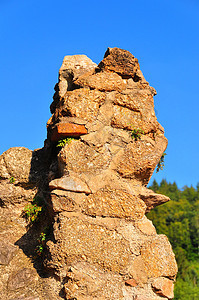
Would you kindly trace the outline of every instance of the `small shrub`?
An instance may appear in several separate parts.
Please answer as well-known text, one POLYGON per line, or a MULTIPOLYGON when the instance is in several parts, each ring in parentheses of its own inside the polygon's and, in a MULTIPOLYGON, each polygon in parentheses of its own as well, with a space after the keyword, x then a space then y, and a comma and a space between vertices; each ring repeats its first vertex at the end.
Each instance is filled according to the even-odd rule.
POLYGON ((12 185, 15 181, 15 178, 13 177, 11 177, 9 181, 12 185))
POLYGON ((156 173, 157 173, 161 170, 163 170, 164 166, 164 159, 167 154, 165 153, 163 153, 158 164, 157 163, 156 173))
POLYGON ((134 129, 131 131, 131 135, 132 139, 134 139, 136 141, 142 137, 140 136, 145 134, 145 133, 142 129, 138 128, 139 129, 134 129))
POLYGON ((38 239, 37 238, 38 244, 36 247, 36 252, 39 256, 40 255, 43 253, 46 241, 46 235, 48 235, 44 232, 41 232, 41 233, 38 239))
POLYGON ((56 147, 58 147, 62 148, 67 144, 68 144, 73 140, 75 139, 73 138, 66 138, 64 139, 60 139, 57 144, 56 147))
POLYGON ((47 239, 49 239, 50 234, 52 231, 52 224, 44 228, 42 232, 40 234, 38 239, 37 240, 38 244, 35 249, 37 255, 41 256, 44 250, 46 245, 47 239))
POLYGON ((39 197, 35 197, 32 202, 26 205, 23 211, 23 215, 27 220, 29 222, 32 224, 33 223, 36 221, 43 210, 43 199, 39 197))
POLYGON ((27 220, 32 223, 35 222, 42 210, 42 207, 40 206, 35 205, 37 204, 31 204, 33 203, 26 205, 24 209, 24 215, 27 220))

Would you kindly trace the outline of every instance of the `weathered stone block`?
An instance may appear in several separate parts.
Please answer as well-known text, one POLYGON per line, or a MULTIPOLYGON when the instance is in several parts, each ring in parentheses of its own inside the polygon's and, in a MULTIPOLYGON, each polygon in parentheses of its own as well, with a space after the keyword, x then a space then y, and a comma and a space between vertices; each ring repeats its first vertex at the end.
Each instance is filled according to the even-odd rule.
POLYGON ((103 269, 96 265, 89 264, 85 262, 80 262, 82 263, 77 263, 72 266, 67 274, 68 279, 69 278, 68 282, 64 285, 65 291, 68 299, 72 298, 90 300, 96 299, 100 300, 109 299, 123 299, 123 295, 122 291, 123 283, 122 277, 119 274, 108 271, 108 272, 104 271, 103 269))
POLYGON ((87 121, 93 121, 94 118, 96 118, 99 110, 99 107, 104 103, 105 99, 105 93, 101 92, 97 90, 91 90, 88 88, 82 88, 71 91, 70 91, 65 94, 62 107, 60 107, 58 116, 68 116, 81 118, 86 120, 87 121))
POLYGON ((167 140, 163 137, 157 137, 156 141, 155 141, 148 137, 142 134, 141 139, 132 142, 127 145, 125 149, 123 149, 114 157, 112 161, 111 168, 117 171, 123 177, 130 178, 134 178, 143 183, 144 185, 148 183, 149 180, 152 175, 155 168, 160 159, 162 154, 167 146, 167 140))
POLYGON ((136 287, 138 284, 134 278, 132 278, 125 281, 126 286, 127 285, 134 287, 136 287))
POLYGON ((155 193, 152 190, 144 188, 139 190, 139 197, 144 201, 147 206, 147 212, 148 212, 155 207, 162 204, 167 202, 170 201, 170 198, 164 195, 155 193))
POLYGON ((150 220, 146 218, 146 215, 142 220, 138 220, 135 224, 136 227, 143 233, 147 235, 157 235, 156 230, 154 226, 150 220))
POLYGON ((58 156, 59 167, 62 174, 64 173, 64 169, 67 169, 68 171, 72 171, 78 174, 79 173, 92 173, 94 174, 102 172, 100 171, 107 168, 109 164, 111 156, 107 148, 105 147, 103 148, 103 152, 99 153, 96 148, 90 147, 82 142, 77 140, 78 141, 73 141, 68 145, 65 146, 60 152, 58 156))
MULTIPOLYGON (((63 191, 65 190, 53 190, 51 193, 51 198, 52 206, 54 213, 59 213, 63 211, 68 211, 68 212, 72 211, 76 211, 80 210, 79 208, 78 201, 75 201, 79 194, 78 195, 74 193, 63 191)), ((81 196, 79 197, 82 197, 82 193, 81 196)))
POLYGON ((34 197, 37 191, 36 189, 25 189, 19 186, 5 182, 4 181, 0 183, 0 200, 1 206, 7 207, 11 205, 15 205, 26 201, 31 201, 34 197))
POLYGON ((55 93, 53 97, 54 101, 52 103, 50 107, 51 111, 51 113, 54 113, 57 105, 62 97, 64 97, 65 93, 69 90, 73 90, 73 80, 77 79, 80 76, 89 71, 94 70, 97 65, 90 59, 85 55, 75 55, 71 56, 65 56, 61 67, 59 71, 59 81, 57 85, 56 83, 55 89, 55 93))
POLYGON ((102 267, 106 270, 111 270, 115 272, 123 273, 127 272, 129 261, 131 254, 129 247, 129 245, 122 236, 114 231, 109 230, 105 227, 89 223, 87 220, 79 217, 70 217, 63 214, 59 216, 59 226, 54 231, 56 242, 56 244, 49 244, 50 252, 55 253, 51 256, 56 256, 55 252, 65 258, 68 265, 77 261, 86 261, 92 264, 96 264, 102 267))
POLYGON ((5 178, 9 178, 14 177, 14 179, 25 183, 29 182, 29 177, 31 168, 32 156, 32 151, 26 148, 22 147, 13 147, 3 153, 0 157, 0 177, 5 178))
POLYGON ((88 73, 79 77, 74 83, 82 87, 89 87, 90 89, 94 89, 102 91, 108 91, 106 92, 113 91, 121 91, 125 89, 126 87, 126 82, 124 82, 122 78, 117 74, 116 73, 108 72, 104 71, 106 72, 94 73, 88 73))
POLYGON ((59 189, 68 191, 79 192, 83 193, 90 194, 91 192, 87 185, 87 184, 77 177, 71 176, 64 176, 64 177, 52 180, 49 184, 49 188, 52 190, 55 189, 59 189))
POLYGON ((162 278, 157 278, 153 280, 152 286, 154 289, 155 293, 161 296, 166 297, 170 299, 173 299, 174 297, 174 285, 173 281, 166 278, 160 277, 162 278))
POLYGON ((17 247, 7 241, 0 240, 0 265, 8 265, 16 253, 17 251, 17 247))
POLYGON ((173 252, 170 244, 167 237, 163 235, 160 235, 155 237, 151 240, 143 244, 141 250, 141 255, 143 262, 144 260, 145 267, 145 271, 148 275, 150 277, 157 277, 161 276, 173 278, 177 273, 177 266, 174 253, 173 252))
POLYGON ((116 48, 108 48, 108 49, 105 54, 104 59, 99 63, 98 68, 105 70, 112 71, 117 73, 125 78, 133 77, 134 78, 136 73, 139 68, 138 60, 128 51, 122 49, 116 48))
POLYGON ((16 290, 24 287, 28 285, 34 284, 37 279, 38 281, 38 278, 35 270, 34 269, 24 268, 12 274, 11 275, 8 280, 8 289, 11 290, 16 290))
POLYGON ((134 220, 141 219, 145 213, 146 207, 143 201, 136 197, 122 190, 118 190, 107 187, 98 191, 94 194, 92 194, 85 198, 82 204, 83 210, 86 214, 93 216, 114 217, 121 218, 125 218, 130 220, 134 220))

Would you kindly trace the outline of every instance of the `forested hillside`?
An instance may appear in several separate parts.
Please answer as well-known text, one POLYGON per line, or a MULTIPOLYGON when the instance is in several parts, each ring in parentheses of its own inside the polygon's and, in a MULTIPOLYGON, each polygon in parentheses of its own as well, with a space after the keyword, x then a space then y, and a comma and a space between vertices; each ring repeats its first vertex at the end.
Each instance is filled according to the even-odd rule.
POLYGON ((151 219, 156 227, 158 233, 166 234, 171 243, 175 254, 179 269, 175 286, 175 300, 195 300, 199 299, 199 183, 196 188, 185 186, 181 191, 177 186, 175 182, 171 184, 164 180, 159 184, 154 180, 150 188, 157 193, 166 195, 170 197, 171 201, 155 208, 147 215, 149 219, 151 219))

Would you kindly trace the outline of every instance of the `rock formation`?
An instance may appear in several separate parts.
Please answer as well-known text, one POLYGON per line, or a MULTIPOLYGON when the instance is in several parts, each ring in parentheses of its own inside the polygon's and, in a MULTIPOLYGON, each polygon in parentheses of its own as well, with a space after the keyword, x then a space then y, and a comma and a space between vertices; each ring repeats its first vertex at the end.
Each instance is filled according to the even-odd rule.
POLYGON ((137 60, 130 52, 117 48, 108 48, 102 61, 97 65, 84 55, 66 56, 59 72, 59 80, 55 87, 55 92, 51 106, 52 116, 47 124, 47 137, 44 148, 33 151, 23 148, 12 148, 0 155, 0 236, 1 298, 10 300, 65 299, 89 300, 96 299, 156 300, 173 298, 173 285, 177 271, 176 261, 169 242, 166 236, 157 234, 152 222, 145 215, 150 209, 169 200, 166 196, 157 194, 146 188, 152 174, 168 144, 162 126, 158 123, 155 115, 153 97, 157 93, 143 77, 137 60), (35 210, 32 215, 30 209, 35 210))

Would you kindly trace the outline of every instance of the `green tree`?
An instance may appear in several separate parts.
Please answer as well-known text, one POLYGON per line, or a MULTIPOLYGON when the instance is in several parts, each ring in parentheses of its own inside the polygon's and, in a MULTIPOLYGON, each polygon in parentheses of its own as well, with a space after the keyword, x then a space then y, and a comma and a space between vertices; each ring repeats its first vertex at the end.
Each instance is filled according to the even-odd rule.
POLYGON ((155 208, 148 215, 149 219, 151 219, 156 227, 158 233, 163 233, 167 235, 171 243, 175 254, 179 269, 175 289, 175 300, 194 300, 199 299, 199 184, 197 184, 197 188, 184 186, 183 190, 179 190, 176 183, 168 183, 164 178, 159 185, 155 179, 150 188, 157 193, 166 195, 170 197, 171 201, 155 208))

